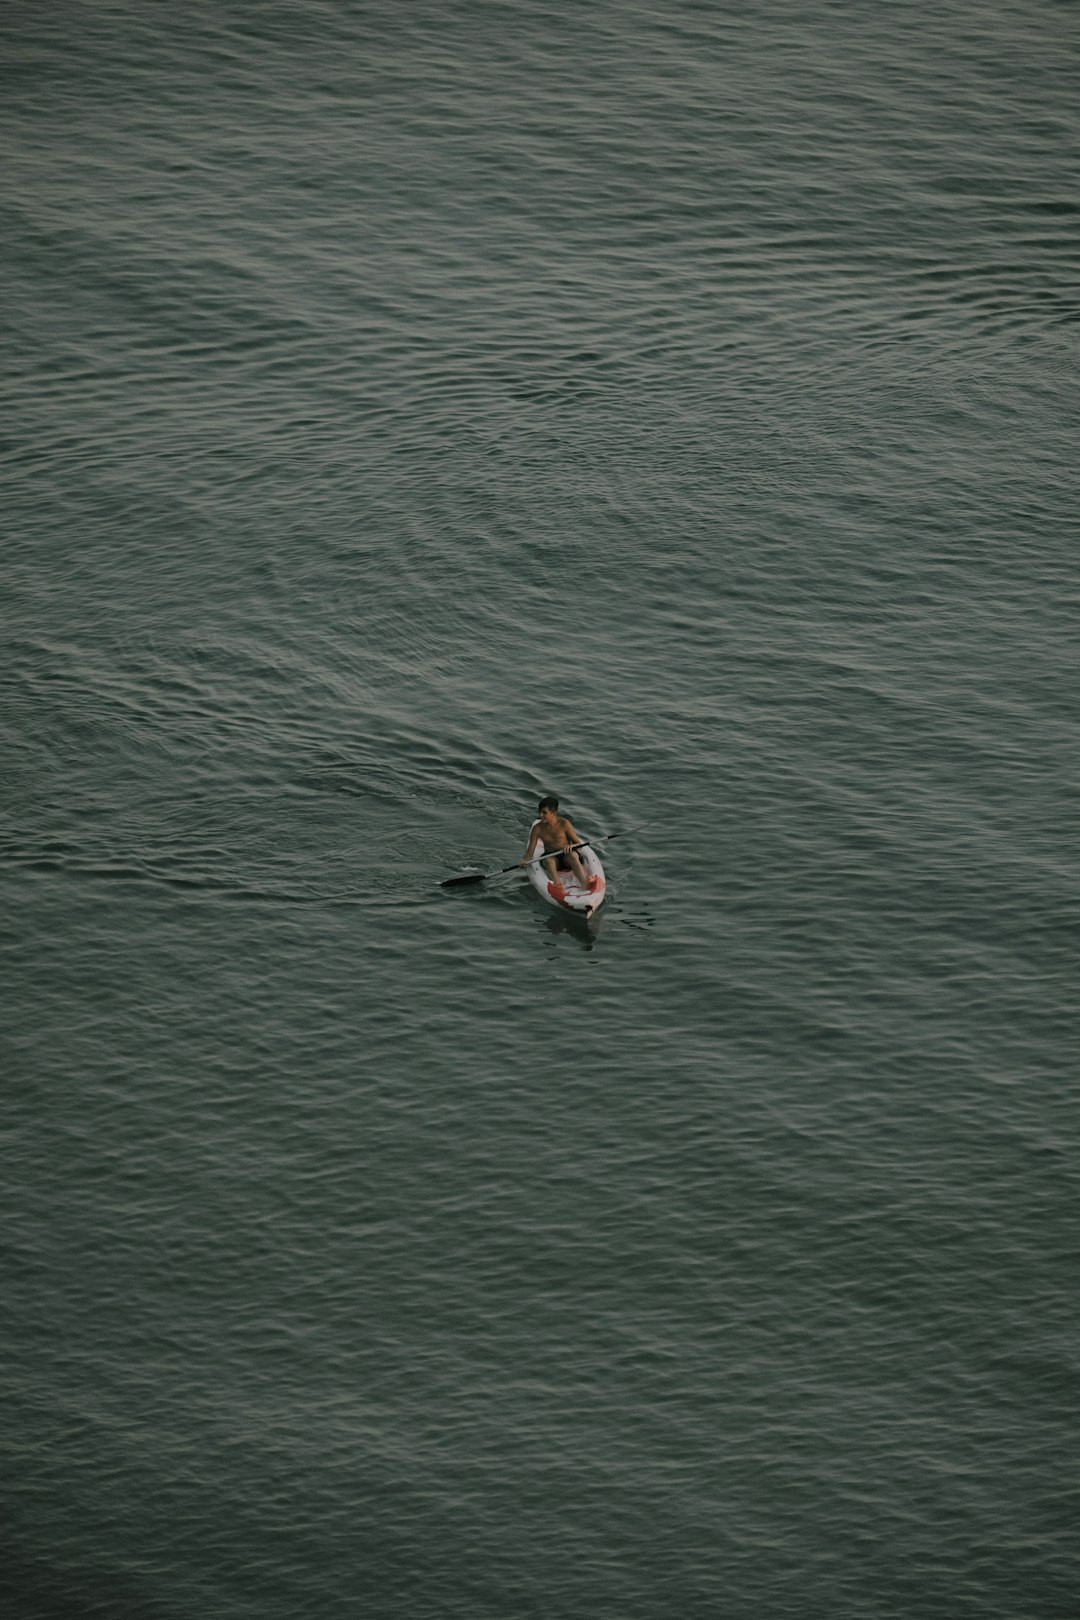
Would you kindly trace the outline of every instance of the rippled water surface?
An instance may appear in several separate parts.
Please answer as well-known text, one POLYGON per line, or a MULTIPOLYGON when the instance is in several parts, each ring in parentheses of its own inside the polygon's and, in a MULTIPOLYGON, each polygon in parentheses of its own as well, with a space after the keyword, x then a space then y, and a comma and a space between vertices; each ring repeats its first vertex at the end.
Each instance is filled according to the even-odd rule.
POLYGON ((384 1618, 1065 1620, 1078 1612, 1076 1206, 1078 316, 1080 309, 1080 26, 1058 0, 901 5, 461 3, 114 4, 7 7, 2 21, 4 814, 0 828, 5 1096, 2 1575, 12 1620, 384 1618), (445 890, 447 874, 511 864, 547 790, 605 847, 612 896, 592 933, 569 928, 515 876, 445 890))

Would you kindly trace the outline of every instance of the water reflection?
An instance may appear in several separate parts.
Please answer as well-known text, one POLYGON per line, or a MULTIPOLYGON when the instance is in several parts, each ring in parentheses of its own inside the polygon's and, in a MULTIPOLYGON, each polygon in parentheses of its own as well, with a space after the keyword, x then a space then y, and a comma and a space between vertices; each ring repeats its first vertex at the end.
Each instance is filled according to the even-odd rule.
POLYGON ((548 911, 544 917, 545 928, 551 935, 568 935, 579 942, 585 950, 593 950, 603 924, 604 914, 602 910, 587 918, 573 913, 548 911))

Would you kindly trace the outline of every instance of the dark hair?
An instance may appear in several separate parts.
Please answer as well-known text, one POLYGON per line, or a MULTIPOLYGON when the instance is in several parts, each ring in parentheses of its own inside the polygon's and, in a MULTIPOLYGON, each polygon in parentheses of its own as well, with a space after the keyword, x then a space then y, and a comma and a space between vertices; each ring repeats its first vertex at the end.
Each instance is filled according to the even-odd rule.
POLYGON ((553 795, 548 795, 540 800, 538 806, 538 810, 542 812, 547 809, 557 812, 559 805, 559 800, 553 795))

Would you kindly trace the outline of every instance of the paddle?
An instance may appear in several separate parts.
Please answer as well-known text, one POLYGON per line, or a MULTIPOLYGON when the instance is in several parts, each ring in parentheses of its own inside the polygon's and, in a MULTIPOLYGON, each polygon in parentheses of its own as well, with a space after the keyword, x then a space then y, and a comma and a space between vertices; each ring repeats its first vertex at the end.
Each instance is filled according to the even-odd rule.
POLYGON ((555 851, 547 851, 526 863, 519 862, 493 873, 470 873, 441 880, 440 886, 458 886, 476 883, 514 871, 523 865, 535 865, 548 858, 598 842, 606 842, 639 830, 637 827, 594 839, 583 840, 555 851))

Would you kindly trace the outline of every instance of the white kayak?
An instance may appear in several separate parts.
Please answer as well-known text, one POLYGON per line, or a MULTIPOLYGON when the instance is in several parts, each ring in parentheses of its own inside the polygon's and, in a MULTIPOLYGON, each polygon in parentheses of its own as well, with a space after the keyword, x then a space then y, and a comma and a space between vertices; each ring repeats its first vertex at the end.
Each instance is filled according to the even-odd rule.
POLYGON ((530 862, 527 869, 530 883, 542 898, 561 912, 571 914, 585 920, 594 915, 603 903, 606 893, 606 879, 601 861, 591 845, 585 843, 576 850, 588 879, 598 879, 592 888, 585 890, 574 873, 565 854, 558 856, 558 877, 556 883, 552 883, 542 860, 537 859, 530 862))

